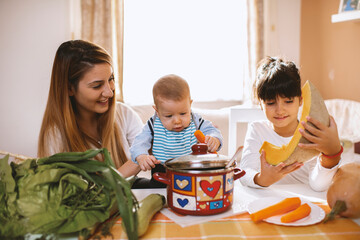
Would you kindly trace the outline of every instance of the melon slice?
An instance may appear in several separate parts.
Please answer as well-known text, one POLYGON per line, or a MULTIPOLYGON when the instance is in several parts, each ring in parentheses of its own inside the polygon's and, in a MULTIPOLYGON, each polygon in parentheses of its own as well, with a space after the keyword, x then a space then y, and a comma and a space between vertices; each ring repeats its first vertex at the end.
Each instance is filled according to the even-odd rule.
POLYGON ((299 131, 299 128, 304 128, 301 124, 302 121, 307 121, 306 118, 307 116, 311 116, 327 126, 329 126, 330 118, 325 104, 320 94, 313 84, 309 81, 307 81, 302 88, 303 105, 303 109, 301 113, 301 117, 299 123, 293 136, 289 143, 280 147, 265 141, 261 147, 260 152, 264 149, 266 154, 266 158, 267 162, 273 165, 276 165, 283 162, 287 165, 291 164, 297 161, 300 162, 305 162, 311 159, 320 153, 316 150, 305 149, 298 147, 298 143, 309 143, 309 141, 302 136, 299 131))

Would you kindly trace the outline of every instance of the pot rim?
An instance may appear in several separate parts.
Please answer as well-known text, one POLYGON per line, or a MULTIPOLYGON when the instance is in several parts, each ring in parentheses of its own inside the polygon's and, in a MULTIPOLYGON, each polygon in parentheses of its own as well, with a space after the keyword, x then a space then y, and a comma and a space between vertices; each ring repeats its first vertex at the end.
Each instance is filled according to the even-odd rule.
POLYGON ((236 168, 240 169, 239 168, 235 166, 233 166, 226 168, 220 168, 204 170, 188 169, 181 169, 173 168, 166 166, 165 167, 166 169, 171 171, 174 172, 184 173, 191 174, 217 174, 224 173, 232 171, 236 168))

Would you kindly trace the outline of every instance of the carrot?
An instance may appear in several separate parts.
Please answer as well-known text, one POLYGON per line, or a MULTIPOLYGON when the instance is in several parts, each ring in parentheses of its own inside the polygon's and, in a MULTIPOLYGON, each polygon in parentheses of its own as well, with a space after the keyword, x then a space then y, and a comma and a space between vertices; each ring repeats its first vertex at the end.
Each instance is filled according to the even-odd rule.
MULTIPOLYGON (((202 132, 201 130, 196 130, 194 133, 195 136, 200 143, 205 143, 205 136, 202 132)), ((216 150, 214 153, 217 154, 216 150)))
POLYGON ((284 223, 288 223, 296 221, 306 217, 307 216, 311 213, 311 207, 307 204, 306 203, 300 206, 296 209, 295 210, 290 212, 286 214, 281 217, 281 222, 284 223))
POLYGON ((250 214, 251 219, 255 222, 258 222, 262 220, 276 215, 283 214, 296 209, 297 208, 301 205, 301 201, 299 197, 293 197, 291 198, 287 198, 275 204, 260 210, 254 213, 250 214))
POLYGON ((200 143, 205 143, 205 136, 200 130, 196 130, 194 133, 195 136, 200 143))

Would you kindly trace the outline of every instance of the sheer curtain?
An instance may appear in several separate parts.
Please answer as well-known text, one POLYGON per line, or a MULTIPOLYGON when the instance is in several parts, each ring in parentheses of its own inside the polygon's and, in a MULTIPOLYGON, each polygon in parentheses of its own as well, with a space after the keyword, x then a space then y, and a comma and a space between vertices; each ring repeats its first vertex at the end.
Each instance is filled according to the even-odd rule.
POLYGON ((247 0, 248 20, 248 52, 249 74, 249 79, 246 83, 244 89, 248 89, 243 92, 249 94, 244 99, 250 100, 252 104, 257 104, 257 101, 254 96, 253 86, 256 76, 256 70, 258 62, 264 57, 264 4, 263 0, 247 0))
POLYGON ((114 63, 114 72, 117 83, 116 87, 117 97, 118 101, 123 101, 123 91, 122 87, 123 83, 123 14, 124 0, 81 0, 81 39, 90 41, 104 47, 109 52, 113 59, 114 63))
POLYGON ((227 0, 223 1, 213 0, 136 0, 125 2, 124 59, 124 93, 125 101, 131 104, 140 105, 152 103, 151 89, 155 81, 162 76, 171 73, 179 75, 188 81, 194 102, 211 107, 232 104, 240 104, 243 100, 243 82, 248 80, 247 13, 247 2, 243 0, 227 0), (141 83, 142 89, 138 88, 141 83), (210 106, 214 102, 218 103, 210 106))

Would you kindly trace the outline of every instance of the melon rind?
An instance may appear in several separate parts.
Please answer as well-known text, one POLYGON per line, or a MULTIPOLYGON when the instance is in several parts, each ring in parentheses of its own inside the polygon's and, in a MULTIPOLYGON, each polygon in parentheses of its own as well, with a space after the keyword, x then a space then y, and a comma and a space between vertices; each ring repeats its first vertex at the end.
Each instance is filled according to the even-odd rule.
MULTIPOLYGON (((288 145, 283 146, 279 147, 265 141, 261 147, 260 152, 265 148, 267 162, 273 165, 277 165, 281 162, 285 162, 285 165, 289 165, 295 162, 305 162, 311 159, 319 154, 319 151, 312 149, 304 149, 297 146, 298 143, 309 143, 309 141, 301 136, 299 139, 299 135, 295 133, 288 145), (293 146, 290 146, 290 143, 293 143, 293 146)), ((308 87, 310 92, 310 99, 303 98, 303 109, 308 106, 310 109, 308 115, 324 124, 324 125, 329 126, 330 121, 330 117, 323 99, 321 95, 314 85, 308 80, 303 86, 303 90, 308 87)), ((306 115, 302 112, 301 118, 298 126, 296 130, 297 132, 299 128, 303 128, 301 121, 306 121, 306 115)))

